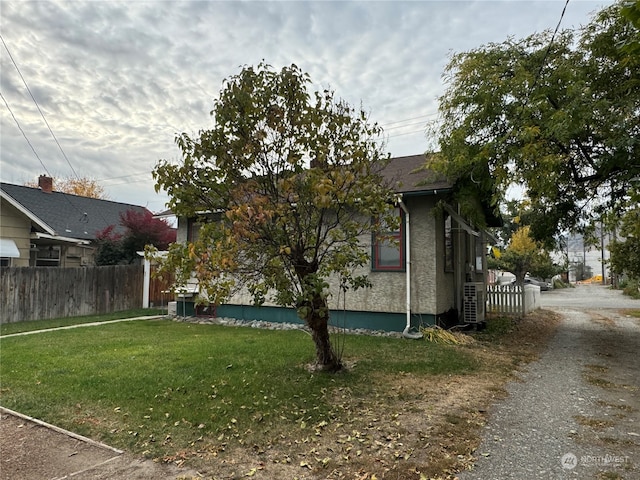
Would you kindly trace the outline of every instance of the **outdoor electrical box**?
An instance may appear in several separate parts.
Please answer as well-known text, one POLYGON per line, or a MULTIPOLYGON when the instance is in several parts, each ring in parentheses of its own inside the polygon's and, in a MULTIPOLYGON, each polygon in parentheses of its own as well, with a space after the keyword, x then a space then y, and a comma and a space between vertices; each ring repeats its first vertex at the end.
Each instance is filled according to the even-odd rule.
POLYGON ((484 322, 485 316, 485 285, 481 282, 466 282, 463 287, 463 315, 464 323, 477 323, 484 322))

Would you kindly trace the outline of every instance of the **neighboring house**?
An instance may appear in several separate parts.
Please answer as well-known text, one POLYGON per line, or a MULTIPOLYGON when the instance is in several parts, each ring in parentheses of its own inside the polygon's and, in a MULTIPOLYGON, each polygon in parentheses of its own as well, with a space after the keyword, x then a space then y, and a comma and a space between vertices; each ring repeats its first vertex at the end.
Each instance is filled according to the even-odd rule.
POLYGON ((124 233, 120 223, 120 215, 129 210, 146 211, 145 207, 63 193, 54 191, 52 179, 46 176, 39 176, 39 188, 34 188, 0 182, 0 266, 51 266, 74 267, 94 264, 94 258, 96 234, 110 225, 115 225, 115 233, 124 233))
MULTIPOLYGON (((383 174, 394 186, 399 198, 398 213, 402 217, 400 230, 392 233, 399 240, 397 248, 391 247, 388 242, 378 244, 372 236, 363 240, 371 245, 371 264, 366 271, 373 287, 349 292, 344 296, 334 284, 330 301, 332 324, 349 328, 361 328, 400 331, 423 324, 433 324, 440 320, 449 322, 482 320, 484 312, 484 286, 486 282, 486 259, 487 245, 492 237, 472 225, 460 216, 454 206, 447 202, 452 192, 451 185, 423 167, 426 159, 424 155, 393 158, 383 174), (442 200, 445 208, 436 206, 442 200)), ((236 295, 227 304, 216 306, 216 315, 248 320, 283 321, 298 321, 295 311, 268 304, 260 307, 252 306, 250 295, 236 295)), ((196 238, 198 226, 194 219, 179 217, 177 242, 185 242, 196 238)), ((193 302, 190 310, 185 305, 197 295, 189 293, 179 296, 177 308, 187 314, 194 313, 193 302)), ((192 284, 185 288, 190 292, 197 290, 192 284)))
POLYGON ((601 275, 603 279, 608 280, 610 276, 609 261, 610 256, 609 245, 613 239, 612 233, 604 231, 600 226, 595 226, 594 238, 598 240, 596 244, 585 242, 584 236, 579 234, 570 234, 566 239, 566 253, 569 264, 569 281, 573 283, 577 281, 586 280, 594 276, 601 275))

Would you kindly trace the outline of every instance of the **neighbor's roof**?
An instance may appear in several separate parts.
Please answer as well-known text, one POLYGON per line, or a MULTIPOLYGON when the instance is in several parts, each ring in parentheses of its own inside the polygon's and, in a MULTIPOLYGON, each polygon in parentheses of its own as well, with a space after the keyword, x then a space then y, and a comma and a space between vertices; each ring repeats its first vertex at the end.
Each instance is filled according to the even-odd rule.
POLYGON ((423 154, 415 155, 391 158, 389 164, 383 169, 382 173, 385 178, 391 185, 397 193, 416 194, 421 194, 425 195, 449 192, 453 186, 441 175, 424 167, 428 158, 423 154))
POLYGON ((96 233, 111 225, 115 226, 114 233, 124 233, 124 229, 120 224, 120 214, 132 209, 138 212, 147 211, 145 207, 106 200, 97 199, 58 192, 45 193, 41 189, 5 183, 0 183, 0 194, 3 200, 7 201, 28 217, 39 231, 52 235, 85 240, 92 240, 96 238, 96 233))

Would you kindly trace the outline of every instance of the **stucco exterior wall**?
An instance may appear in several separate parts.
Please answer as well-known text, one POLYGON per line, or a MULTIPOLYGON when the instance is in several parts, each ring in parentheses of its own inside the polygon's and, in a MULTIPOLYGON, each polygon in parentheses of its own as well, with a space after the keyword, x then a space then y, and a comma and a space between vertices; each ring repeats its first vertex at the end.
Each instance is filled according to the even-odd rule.
MULTIPOLYGON (((411 313, 437 315, 437 296, 439 288, 437 281, 438 256, 436 240, 440 235, 439 223, 433 212, 436 197, 408 197, 404 201, 410 213, 409 217, 411 289, 411 313)), ((364 273, 368 274, 372 284, 372 288, 347 293, 346 310, 400 313, 406 313, 406 272, 388 271, 390 272, 371 271, 370 264, 364 273)), ((362 240, 370 249, 371 241, 370 235, 362 240)), ((333 288, 333 294, 337 297, 337 289, 333 288)), ((342 301, 338 307, 342 308, 342 301)))
POLYGON ((450 309, 455 307, 455 275, 453 270, 446 271, 445 260, 445 225, 444 214, 440 213, 435 219, 435 231, 438 232, 435 237, 436 251, 436 258, 435 256, 436 265, 435 269, 436 275, 436 284, 438 285, 436 301, 436 310, 438 314, 444 313, 450 309))
POLYGON ((404 200, 410 212, 411 227, 411 281, 412 285, 411 298, 411 310, 416 313, 438 314, 437 299, 441 286, 437 281, 437 277, 439 265, 438 259, 439 255, 437 240, 443 233, 437 218, 434 214, 435 196, 427 197, 410 197, 404 200))
POLYGON ((185 217, 178 217, 178 224, 176 238, 176 243, 186 243, 187 241, 188 223, 188 219, 185 217))
MULTIPOLYGON (((410 213, 411 283, 411 312, 415 315, 436 315, 444 312, 454 306, 453 273, 444 273, 444 223, 441 215, 434 215, 434 208, 437 200, 436 196, 416 196, 404 198, 405 203, 410 213)), ((406 271, 372 271, 370 263, 354 273, 368 275, 373 287, 350 291, 345 294, 340 291, 338 280, 330 281, 330 292, 329 305, 331 309, 338 310, 406 314, 406 271)), ((228 304, 239 305, 252 305, 252 297, 244 290, 237 293, 229 300, 228 304)), ((177 242, 187 242, 187 219, 180 219, 178 227, 177 242)), ((371 249, 371 235, 363 235, 359 240, 366 249, 371 249)), ((270 301, 264 306, 275 306, 270 301)))
POLYGON ((30 236, 31 222, 27 217, 10 204, 0 199, 0 237, 13 240, 20 252, 20 258, 15 258, 11 259, 11 266, 22 267, 29 266, 30 250, 30 236))

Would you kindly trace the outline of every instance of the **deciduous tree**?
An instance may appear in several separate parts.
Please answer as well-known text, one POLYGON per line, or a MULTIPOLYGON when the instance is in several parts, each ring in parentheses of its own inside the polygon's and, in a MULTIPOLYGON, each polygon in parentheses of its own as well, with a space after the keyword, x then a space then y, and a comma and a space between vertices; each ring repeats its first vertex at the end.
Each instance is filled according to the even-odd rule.
MULTIPOLYGON (((440 120, 437 129, 441 154, 432 157, 431 167, 444 172, 458 185, 493 196, 494 204, 502 200, 508 187, 515 183, 523 185, 531 204, 531 233, 536 239, 545 240, 562 230, 587 225, 607 211, 622 213, 632 180, 640 174, 640 63, 619 46, 637 41, 638 29, 621 15, 621 3, 603 9, 588 25, 579 30, 560 31, 553 39, 551 31, 535 34, 523 39, 509 39, 499 44, 489 44, 453 56, 445 72, 447 90, 440 100, 440 120)), ((468 192, 459 188, 462 197, 468 192)))
MULTIPOLYGON (((87 177, 82 177, 78 178, 74 177, 53 177, 53 186, 55 191, 80 196, 101 199, 109 199, 103 187, 99 184, 97 180, 87 177)), ((35 182, 26 182, 25 185, 30 187, 37 188, 39 183, 35 182)))
POLYGON ((509 244, 504 252, 492 261, 492 267, 508 271, 514 274, 518 283, 522 284, 527 273, 545 279, 559 273, 559 267, 554 264, 549 254, 540 243, 536 241, 530 236, 530 226, 521 226, 511 236, 509 244))
POLYGON ((617 274, 625 274, 631 279, 640 284, 640 192, 634 191, 631 197, 632 206, 621 219, 616 241, 609 245, 610 253, 611 270, 617 274))
POLYGON ((111 265, 117 265, 123 262, 124 256, 122 248, 122 235, 115 232, 115 225, 110 225, 96 234, 96 239, 95 244, 96 248, 95 261, 96 265, 100 266, 111 265))
POLYGON ((530 236, 530 230, 528 226, 521 227, 512 234, 509 244, 504 252, 495 261, 495 266, 501 269, 513 273, 516 277, 516 282, 522 285, 526 274, 530 271, 537 260, 541 250, 534 240, 530 236))
POLYGON ((379 172, 388 158, 379 143, 381 128, 370 122, 367 113, 337 99, 330 90, 311 91, 310 77, 294 65, 277 70, 263 63, 254 68, 250 66, 226 80, 212 112, 215 126, 192 137, 184 133, 176 139, 184 159, 179 165, 162 160, 155 169, 156 187, 167 191, 170 197, 169 207, 178 215, 197 218, 203 210, 214 216, 214 221, 204 222, 197 239, 183 246, 173 245, 164 267, 177 270, 178 278, 185 279, 194 271, 211 301, 219 303, 229 299, 235 288, 244 287, 251 293, 257 305, 269 300, 278 305, 294 308, 312 332, 318 367, 335 371, 342 367, 341 360, 329 338, 328 282, 334 277, 344 290, 366 287, 369 250, 364 243, 379 224, 370 220, 380 216, 388 225, 398 221, 392 214, 393 192, 385 185, 379 172))
POLYGON ((137 252, 144 251, 146 246, 150 245, 159 250, 167 250, 170 244, 176 240, 176 231, 163 219, 154 218, 153 214, 148 210, 138 211, 131 209, 120 215, 120 226, 124 227, 124 233, 115 232, 116 225, 111 225, 96 234, 97 247, 96 258, 96 265, 105 265, 128 264, 140 258, 137 252))
POLYGON ((122 249, 124 258, 129 264, 139 257, 137 252, 144 251, 146 245, 152 245, 159 250, 164 250, 168 249, 169 245, 176 240, 176 231, 170 227, 166 220, 159 218, 155 218, 151 212, 147 210, 138 211, 131 209, 120 215, 120 223, 126 230, 122 238, 122 249))

